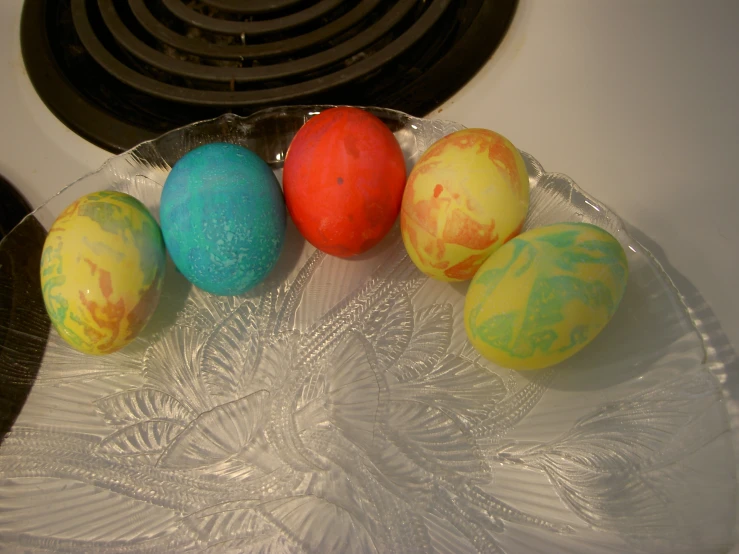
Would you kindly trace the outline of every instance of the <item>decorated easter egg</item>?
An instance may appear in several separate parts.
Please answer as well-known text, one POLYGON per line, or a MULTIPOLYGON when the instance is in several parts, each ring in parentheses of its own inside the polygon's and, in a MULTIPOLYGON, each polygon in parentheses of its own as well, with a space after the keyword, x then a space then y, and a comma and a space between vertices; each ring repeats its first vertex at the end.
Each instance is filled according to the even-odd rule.
POLYGON ((166 255, 160 228, 145 206, 131 195, 112 191, 101 191, 83 196, 65 209, 52 225, 44 245, 40 268, 43 299, 52 323, 59 335, 75 349, 90 354, 106 354, 120 349, 133 340, 148 322, 158 303, 164 275, 166 255))
POLYGON ((421 271, 434 278, 446 281, 469 280, 489 255, 520 232, 527 214, 529 203, 529 183, 524 161, 516 148, 506 139, 495 132, 483 129, 466 129, 451 134, 434 143, 421 157, 410 173, 402 201, 401 218, 402 237, 410 257, 421 271))
POLYGON ((380 119, 358 108, 340 107, 327 110, 309 120, 298 132, 290 145, 284 165, 283 184, 288 211, 302 235, 318 249, 335 256, 348 257, 362 253, 378 243, 392 227, 398 215, 406 178, 404 155, 395 137, 380 119))
POLYGON ((597 336, 614 314, 626 289, 628 269, 626 256, 619 242, 605 230, 586 223, 562 223, 532 230, 518 236, 491 255, 473 278, 466 296, 464 318, 467 335, 473 345, 484 357, 501 366, 514 369, 541 369, 563 361, 579 351, 597 336))
POLYGON ((237 295, 246 292, 264 279, 278 260, 284 241, 286 226, 285 205, 278 181, 269 167, 256 153, 237 145, 222 143, 210 143, 190 151, 175 164, 164 185, 160 209, 162 230, 167 248, 176 267, 191 283, 208 292, 218 295, 237 295))

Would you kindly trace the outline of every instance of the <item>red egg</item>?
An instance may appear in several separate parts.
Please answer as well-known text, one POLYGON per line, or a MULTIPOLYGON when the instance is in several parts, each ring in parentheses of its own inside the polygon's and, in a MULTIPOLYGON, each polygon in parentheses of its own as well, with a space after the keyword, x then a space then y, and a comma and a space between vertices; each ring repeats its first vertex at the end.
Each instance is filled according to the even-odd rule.
POLYGON ((399 213, 406 179, 405 161, 400 146, 392 133, 382 121, 373 115, 358 108, 336 107, 325 111, 309 120, 297 133, 288 149, 283 172, 283 188, 288 211, 302 235, 317 248, 329 254, 341 257, 349 257, 364 252, 379 242, 391 228, 399 213))

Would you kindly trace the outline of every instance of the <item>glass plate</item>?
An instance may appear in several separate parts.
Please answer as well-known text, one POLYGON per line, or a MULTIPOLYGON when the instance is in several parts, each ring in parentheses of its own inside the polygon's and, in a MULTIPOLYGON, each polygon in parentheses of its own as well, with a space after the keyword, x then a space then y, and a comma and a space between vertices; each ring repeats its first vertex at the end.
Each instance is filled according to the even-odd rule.
MULTIPOLYGON (((727 409, 735 409, 719 384, 724 368, 708 356, 705 342, 669 279, 648 252, 629 236, 620 218, 561 174, 546 173, 534 158, 524 153, 533 193, 527 228, 563 221, 587 221, 607 229, 621 241, 629 257, 630 275, 626 295, 612 322, 593 343, 566 363, 551 370, 518 373, 495 367, 477 356, 466 340, 461 319, 465 285, 434 282, 420 274, 407 257, 397 230, 368 254, 349 260, 326 257, 305 243, 291 225, 284 253, 267 283, 241 297, 214 297, 192 287, 169 265, 161 304, 142 336, 123 351, 106 357, 88 357, 67 348, 48 324, 38 286, 38 261, 45 232, 61 209, 85 193, 110 187, 139 197, 157 217, 161 187, 172 164, 193 147, 213 141, 236 142, 258 152, 278 174, 291 138, 306 120, 326 107, 275 108, 244 118, 229 115, 176 130, 114 158, 64 190, 27 218, 0 245, 0 285, 3 291, 0 362, 6 428, 14 424, 0 446, 0 542, 10 550, 28 552, 376 552, 380 553, 553 552, 725 552, 734 542, 737 467, 727 409)), ((390 110, 370 109, 393 129, 411 166, 431 143, 462 126, 450 122, 421 120, 390 110)))

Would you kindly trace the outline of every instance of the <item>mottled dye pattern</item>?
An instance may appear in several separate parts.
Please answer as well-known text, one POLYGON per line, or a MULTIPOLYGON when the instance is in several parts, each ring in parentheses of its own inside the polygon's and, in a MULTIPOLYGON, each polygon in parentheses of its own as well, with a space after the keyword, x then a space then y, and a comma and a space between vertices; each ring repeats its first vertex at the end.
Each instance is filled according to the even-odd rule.
POLYGON ((470 342, 486 357, 501 366, 516 369, 539 369, 558 363, 578 352, 602 330, 613 315, 620 302, 626 287, 628 271, 625 253, 617 240, 601 228, 586 223, 562 223, 529 231, 510 241, 487 260, 472 280, 465 302, 465 325, 470 342))
POLYGON ((289 213, 303 236, 318 249, 335 256, 350 257, 366 251, 380 241, 392 227, 399 213, 406 176, 404 156, 396 139, 384 123, 373 115, 358 108, 340 107, 327 110, 309 120, 296 135, 291 144, 286 158, 283 175, 284 190, 289 213))
POLYGON ((257 154, 237 145, 221 143, 212 143, 194 149, 177 162, 167 178, 162 195, 160 212, 163 234, 169 253, 177 267, 189 281, 205 291, 219 295, 237 295, 245 292, 263 280, 275 265, 281 251, 285 236, 286 216, 284 200, 278 182, 270 168, 257 154))
POLYGON ((470 279, 489 255, 520 232, 529 207, 529 187, 527 174, 523 160, 517 149, 501 135, 485 129, 468 129, 453 133, 435 143, 422 156, 410 174, 402 201, 401 228, 405 246, 414 263, 425 273, 434 278, 447 281, 456 281, 470 279))
POLYGON ((45 242, 41 263, 41 282, 44 301, 51 320, 58 333, 75 349, 91 354, 105 354, 119 350, 135 338, 145 325, 156 308, 162 286, 166 257, 163 239, 159 226, 143 204, 131 196, 119 192, 103 191, 84 196, 67 207, 53 224, 45 242))

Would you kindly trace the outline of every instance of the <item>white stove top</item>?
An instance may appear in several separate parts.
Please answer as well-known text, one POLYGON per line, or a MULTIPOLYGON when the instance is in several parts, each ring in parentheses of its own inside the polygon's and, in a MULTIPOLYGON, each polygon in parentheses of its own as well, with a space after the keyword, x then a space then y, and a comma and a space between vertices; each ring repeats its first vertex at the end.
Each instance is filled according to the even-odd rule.
MULTIPOLYGON (((434 116, 500 131, 523 149, 535 155, 547 169, 566 173, 635 227, 635 236, 657 256, 693 307, 706 300, 735 348, 739 348, 739 297, 734 288, 739 265, 739 188, 733 166, 739 149, 739 74, 735 71, 739 49, 739 4, 734 0, 664 0, 607 2, 603 0, 522 0, 511 29, 500 48, 482 71, 434 116)), ((67 129, 45 107, 35 93, 25 73, 19 47, 19 25, 22 0, 4 0, 0 4, 0 57, 5 76, 0 82, 0 170, 35 206, 65 185, 97 167, 110 155, 67 129)))

